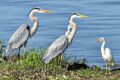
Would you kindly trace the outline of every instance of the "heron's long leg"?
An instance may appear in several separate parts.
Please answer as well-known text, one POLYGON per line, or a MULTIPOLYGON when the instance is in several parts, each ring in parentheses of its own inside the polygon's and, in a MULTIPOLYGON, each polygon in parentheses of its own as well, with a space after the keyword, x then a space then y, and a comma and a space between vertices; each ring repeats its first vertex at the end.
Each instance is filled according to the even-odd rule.
POLYGON ((25 63, 27 58, 27 53, 26 44, 24 46, 24 53, 25 63))
POLYGON ((61 65, 62 59, 62 55, 61 54, 57 56, 56 58, 56 60, 57 58, 56 63, 61 66, 60 63, 61 65))
POLYGON ((62 61, 63 55, 61 53, 60 58, 60 66, 62 66, 62 61))
POLYGON ((61 64, 64 59, 62 53, 60 57, 61 59, 61 64))
POLYGON ((20 46, 18 49, 18 55, 19 65, 20 63, 20 46))
POLYGON ((60 56, 57 56, 57 64, 59 65, 60 60, 60 56))

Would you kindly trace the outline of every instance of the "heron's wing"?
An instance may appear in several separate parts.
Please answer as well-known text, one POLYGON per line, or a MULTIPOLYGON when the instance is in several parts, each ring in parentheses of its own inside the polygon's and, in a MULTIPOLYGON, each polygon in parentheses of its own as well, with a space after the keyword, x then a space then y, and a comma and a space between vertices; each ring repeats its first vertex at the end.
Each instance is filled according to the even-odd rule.
POLYGON ((43 57, 43 61, 44 59, 46 64, 47 63, 53 58, 59 55, 64 52, 64 51, 67 47, 68 43, 68 40, 66 36, 64 35, 61 36, 51 44, 49 48, 47 50, 44 56, 43 57))
POLYGON ((8 43, 8 47, 6 51, 6 53, 10 52, 14 49, 18 48, 27 42, 29 35, 29 29, 30 29, 28 25, 24 24, 22 24, 13 34, 10 39, 8 43))
POLYGON ((106 47, 105 52, 107 59, 109 59, 110 62, 114 62, 114 56, 112 54, 110 49, 108 47, 107 49, 106 47))

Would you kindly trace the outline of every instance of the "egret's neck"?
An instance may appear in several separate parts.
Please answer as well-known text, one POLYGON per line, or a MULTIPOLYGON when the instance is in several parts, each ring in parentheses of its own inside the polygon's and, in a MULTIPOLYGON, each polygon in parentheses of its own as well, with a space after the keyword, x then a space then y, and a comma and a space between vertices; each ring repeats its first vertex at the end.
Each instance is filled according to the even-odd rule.
POLYGON ((104 48, 105 42, 104 40, 101 47, 101 51, 102 55, 104 55, 104 51, 105 49, 104 48))
POLYGON ((68 39, 69 43, 68 41, 69 45, 72 41, 75 35, 77 27, 74 21, 73 20, 72 16, 69 21, 69 25, 71 26, 72 30, 70 33, 69 37, 68 35, 68 39))
POLYGON ((37 17, 34 16, 34 13, 36 13, 31 11, 30 15, 29 13, 30 20, 34 22, 33 26, 30 30, 30 36, 35 35, 33 34, 37 31, 39 22, 37 18, 37 17))

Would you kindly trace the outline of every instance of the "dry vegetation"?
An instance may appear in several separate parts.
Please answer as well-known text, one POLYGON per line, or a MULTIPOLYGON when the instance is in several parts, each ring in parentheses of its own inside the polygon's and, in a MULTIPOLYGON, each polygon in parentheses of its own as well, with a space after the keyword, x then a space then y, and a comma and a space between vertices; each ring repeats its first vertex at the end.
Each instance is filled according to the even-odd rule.
MULTIPOLYGON (((68 66, 68 64, 63 63, 60 63, 62 64, 62 68, 56 61, 56 59, 52 60, 49 64, 45 65, 43 61, 41 61, 43 55, 45 51, 41 49, 41 54, 39 55, 37 50, 35 49, 29 51, 27 57, 27 61, 25 64, 24 59, 21 55, 21 61, 19 65, 17 58, 15 56, 14 59, 12 62, 4 61, 1 56, 0 69, 0 80, 120 80, 120 72, 119 70, 113 71, 109 71, 106 75, 105 71, 98 69, 100 68, 95 68, 94 70, 90 68, 84 68, 86 67, 79 68, 72 70, 67 70, 68 66), (64 64, 64 68, 63 65, 63 64, 64 64)), ((1 55, 3 51, 3 48, 0 49, 1 55)))

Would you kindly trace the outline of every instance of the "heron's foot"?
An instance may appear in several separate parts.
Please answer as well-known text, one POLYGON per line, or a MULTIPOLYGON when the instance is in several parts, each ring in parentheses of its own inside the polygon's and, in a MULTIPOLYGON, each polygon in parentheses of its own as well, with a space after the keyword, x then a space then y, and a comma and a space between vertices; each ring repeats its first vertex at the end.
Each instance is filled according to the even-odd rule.
POLYGON ((24 60, 26 64, 27 61, 27 53, 24 54, 24 60))
POLYGON ((57 56, 56 60, 57 59, 56 61, 58 66, 59 64, 61 66, 63 59, 62 55, 58 56, 57 56))
POLYGON ((20 64, 20 57, 18 61, 19 61, 18 64, 19 62, 19 66, 20 64))
POLYGON ((20 54, 18 54, 18 58, 19 64, 20 66, 20 54))

